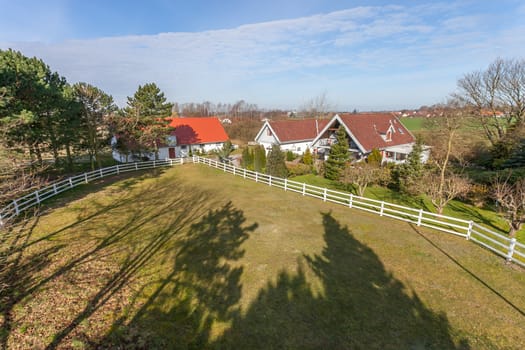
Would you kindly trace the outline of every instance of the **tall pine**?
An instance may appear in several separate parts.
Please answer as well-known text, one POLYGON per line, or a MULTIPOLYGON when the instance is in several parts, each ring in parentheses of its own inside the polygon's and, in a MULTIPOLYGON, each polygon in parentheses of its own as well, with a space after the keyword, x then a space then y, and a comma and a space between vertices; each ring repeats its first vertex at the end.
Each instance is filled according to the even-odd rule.
POLYGON ((150 83, 143 86, 139 86, 133 97, 128 97, 127 106, 124 110, 126 117, 132 121, 133 125, 135 140, 141 147, 140 151, 153 151, 158 159, 158 151, 159 143, 167 137, 171 130, 168 127, 169 122, 166 118, 170 116, 173 104, 166 102, 167 100, 160 88, 154 83, 150 83))
POLYGON ((325 163, 325 178, 332 180, 339 180, 344 169, 346 163, 349 159, 349 147, 345 129, 341 124, 336 133, 336 141, 331 147, 329 157, 325 163))
POLYGON ((267 160, 266 169, 266 173, 270 175, 283 178, 287 177, 288 173, 285 162, 285 155, 277 144, 273 144, 271 150, 268 155, 267 160))

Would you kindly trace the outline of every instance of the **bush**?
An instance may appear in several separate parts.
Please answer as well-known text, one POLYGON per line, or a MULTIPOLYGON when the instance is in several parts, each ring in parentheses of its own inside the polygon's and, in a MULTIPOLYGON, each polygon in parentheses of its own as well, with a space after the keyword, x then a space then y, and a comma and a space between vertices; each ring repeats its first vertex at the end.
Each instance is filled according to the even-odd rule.
POLYGON ((312 167, 308 165, 300 163, 295 163, 287 162, 286 165, 288 172, 289 176, 297 176, 309 174, 312 172, 312 167))
POLYGON ((288 150, 286 153, 286 161, 292 162, 290 161, 292 161, 296 158, 295 154, 291 151, 288 150))

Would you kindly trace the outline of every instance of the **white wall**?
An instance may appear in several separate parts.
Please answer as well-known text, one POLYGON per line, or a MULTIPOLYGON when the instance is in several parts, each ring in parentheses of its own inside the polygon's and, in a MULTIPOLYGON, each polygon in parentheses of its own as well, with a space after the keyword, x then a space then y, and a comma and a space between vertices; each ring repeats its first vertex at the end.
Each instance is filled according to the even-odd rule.
POLYGON ((291 143, 279 145, 281 146, 281 150, 286 151, 291 151, 297 155, 301 155, 305 152, 307 148, 310 148, 310 151, 312 151, 311 146, 311 142, 309 141, 310 142, 305 142, 291 143))

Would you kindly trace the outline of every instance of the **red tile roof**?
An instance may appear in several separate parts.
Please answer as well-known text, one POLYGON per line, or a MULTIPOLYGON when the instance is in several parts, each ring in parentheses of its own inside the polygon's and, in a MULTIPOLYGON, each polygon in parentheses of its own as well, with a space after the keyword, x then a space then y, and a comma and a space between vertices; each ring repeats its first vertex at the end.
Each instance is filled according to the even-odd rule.
POLYGON ((413 136, 393 114, 389 113, 360 113, 358 114, 341 114, 340 118, 362 146, 365 150, 365 152, 369 152, 374 148, 382 149, 386 147, 411 143, 415 141, 413 136), (391 135, 391 141, 385 141, 381 135, 385 135, 391 125, 394 131, 391 135))
POLYGON ((225 142, 229 139, 222 125, 217 117, 206 117, 204 118, 171 118, 169 126, 176 128, 170 134, 176 136, 178 145, 186 145, 225 142))
POLYGON ((298 141, 313 140, 318 134, 328 123, 330 119, 322 119, 318 120, 314 119, 304 119, 300 120, 288 120, 268 121, 271 127, 282 144, 283 143, 298 141))

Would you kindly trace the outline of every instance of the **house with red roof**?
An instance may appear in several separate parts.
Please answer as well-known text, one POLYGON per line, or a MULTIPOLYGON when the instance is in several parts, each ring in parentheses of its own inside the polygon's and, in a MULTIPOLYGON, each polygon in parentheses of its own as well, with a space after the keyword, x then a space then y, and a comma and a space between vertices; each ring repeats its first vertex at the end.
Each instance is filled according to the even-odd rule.
POLYGON ((279 145, 283 151, 290 151, 296 154, 303 154, 307 147, 311 149, 312 143, 319 133, 328 123, 329 119, 304 119, 300 120, 280 120, 274 121, 266 120, 255 138, 255 142, 264 146, 268 152, 274 143, 279 145))
MULTIPOLYGON (((169 118, 169 125, 173 130, 166 139, 161 141, 158 152, 160 159, 166 159, 189 156, 190 153, 206 153, 221 149, 223 145, 229 138, 224 129, 220 121, 217 117, 202 117, 204 118, 194 117, 189 118, 183 117, 178 118, 169 118)), ((121 154, 116 150, 113 150, 113 157, 117 160, 123 162, 128 161, 129 157, 121 154)), ((144 155, 149 159, 154 160, 155 155, 153 153, 144 155)))
MULTIPOLYGON (((393 113, 358 113, 356 114, 347 114, 335 115, 318 134, 312 142, 313 152, 325 159, 328 157, 331 145, 336 141, 336 131, 342 125, 346 132, 349 148, 354 161, 359 161, 366 158, 374 149, 378 149, 381 153, 383 157, 383 162, 403 163, 415 144, 415 138, 405 127, 393 113)), ((428 159, 429 152, 426 148, 421 160, 424 162, 428 159)))

